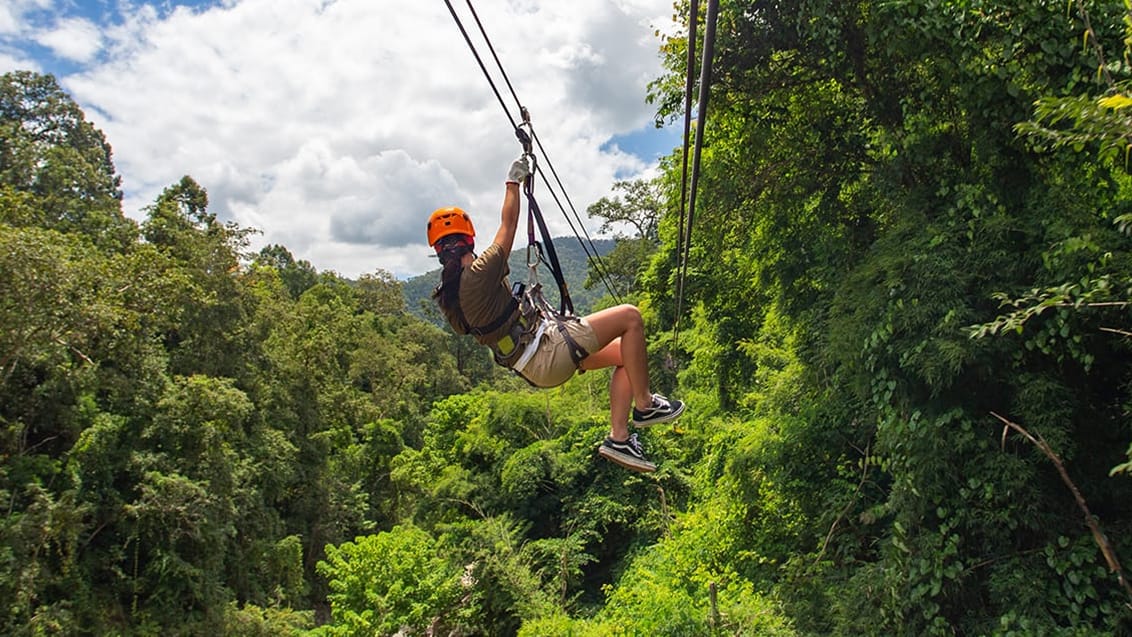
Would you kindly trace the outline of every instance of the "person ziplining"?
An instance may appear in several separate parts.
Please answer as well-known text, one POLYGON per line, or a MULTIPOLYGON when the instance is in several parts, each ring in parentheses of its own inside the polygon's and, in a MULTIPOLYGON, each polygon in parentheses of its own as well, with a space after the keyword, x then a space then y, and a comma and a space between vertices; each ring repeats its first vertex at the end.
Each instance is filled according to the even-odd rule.
POLYGON ((428 240, 443 265, 441 281, 432 294, 455 333, 473 336, 478 342, 491 348, 495 362, 516 372, 536 387, 548 388, 563 384, 578 371, 614 367, 610 383, 611 430, 598 449, 599 455, 638 473, 655 471, 656 465, 647 459, 637 434, 629 432, 630 410, 634 427, 644 427, 677 419, 686 408, 680 400, 671 400, 650 390, 645 331, 639 308, 625 303, 581 317, 551 308, 542 297, 532 265, 533 286, 510 285, 508 260, 516 236, 520 212, 520 184, 526 185, 530 208, 538 209, 530 190, 533 176, 527 152, 513 162, 507 176, 500 225, 491 243, 478 257, 475 252, 475 231, 469 214, 458 207, 441 207, 431 214, 426 226, 428 240))
MULTIPOLYGON (((637 434, 629 432, 630 412, 633 426, 643 427, 677 419, 685 409, 684 403, 650 391, 644 323, 638 307, 624 303, 583 317, 574 316, 572 303, 546 226, 533 193, 537 164, 532 168, 534 144, 538 142, 527 111, 519 100, 470 1, 468 7, 523 118, 517 124, 450 0, 444 0, 454 20, 523 146, 523 154, 513 162, 507 176, 500 225, 491 244, 478 257, 475 252, 475 231, 469 214, 458 207, 442 207, 432 212, 427 223, 427 239, 443 265, 441 281, 432 294, 454 332, 472 336, 492 350, 495 362, 516 372, 534 386, 546 388, 562 385, 577 372, 613 367, 610 383, 610 433, 598 447, 598 454, 630 470, 652 473, 657 467, 647 459, 637 434), (528 285, 510 286, 508 261, 516 235, 520 211, 520 186, 527 197, 529 214, 528 285), (536 222, 541 232, 561 299, 559 310, 554 310, 542 295, 536 272, 542 249, 533 235, 536 222)), ((595 251, 592 261, 598 273, 603 271, 595 251)))

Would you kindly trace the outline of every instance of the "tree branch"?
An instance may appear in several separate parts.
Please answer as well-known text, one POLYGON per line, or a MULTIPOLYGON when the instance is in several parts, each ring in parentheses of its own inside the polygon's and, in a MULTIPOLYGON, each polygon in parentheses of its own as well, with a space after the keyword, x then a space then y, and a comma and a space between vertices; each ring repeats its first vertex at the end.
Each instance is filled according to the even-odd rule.
POLYGON ((1111 572, 1116 574, 1120 585, 1132 600, 1132 586, 1125 577, 1118 559, 1110 542, 1101 529, 1098 519, 1091 513, 1083 496, 1069 476, 1061 460, 1040 435, 1034 435, 1019 425, 994 412, 989 413, 1005 424, 1002 439, 1004 445, 1009 428, 1018 432, 1033 444, 1053 462, 1061 478, 1072 494, 1084 516, 1085 522, 1092 533, 1095 542, 1103 554, 1111 572))
POLYGON ((1111 89, 1114 85, 1114 81, 1108 70, 1103 48, 1097 37, 1088 14, 1085 8, 1083 0, 1078 0, 1076 2, 1079 14, 1085 26, 1085 37, 1091 45, 1098 60, 1098 73, 1103 76, 1107 86, 1111 89))
POLYGON ((68 348, 88 364, 95 365, 93 360, 81 351, 66 341, 59 337, 57 337, 53 340, 58 344, 68 348))
POLYGON ((863 454, 861 477, 849 501, 834 521, 825 538, 822 546, 817 556, 814 561, 814 566, 818 565, 832 540, 835 531, 839 524, 845 517, 856 503, 858 496, 862 490, 867 478, 869 467, 869 455, 870 445, 866 445, 866 448, 863 454))

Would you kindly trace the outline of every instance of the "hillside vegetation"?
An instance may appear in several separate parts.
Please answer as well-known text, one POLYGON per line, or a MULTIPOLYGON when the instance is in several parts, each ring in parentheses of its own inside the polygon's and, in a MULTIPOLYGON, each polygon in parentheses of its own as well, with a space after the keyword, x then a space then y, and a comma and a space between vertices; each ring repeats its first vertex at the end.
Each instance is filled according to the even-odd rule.
MULTIPOLYGON (((0 76, 0 600, 0 633, 11 635, 1091 635, 1132 635, 1132 181, 1128 154, 1132 137, 1132 4, 1109 2, 927 0, 764 2, 723 2, 700 187, 681 310, 676 317, 682 157, 674 154, 660 165, 658 225, 610 251, 648 323, 654 388, 690 404, 681 422, 640 432, 657 473, 630 474, 594 453, 608 429, 608 372, 581 374, 562 387, 537 392, 492 363, 484 350, 409 311, 404 285, 384 270, 351 281, 296 260, 283 245, 248 254, 249 232, 209 212, 207 189, 189 176, 167 187, 137 223, 124 216, 110 144, 52 77, 23 72, 0 76)), ((662 41, 666 73, 650 89, 661 121, 682 116, 687 40, 662 41)))

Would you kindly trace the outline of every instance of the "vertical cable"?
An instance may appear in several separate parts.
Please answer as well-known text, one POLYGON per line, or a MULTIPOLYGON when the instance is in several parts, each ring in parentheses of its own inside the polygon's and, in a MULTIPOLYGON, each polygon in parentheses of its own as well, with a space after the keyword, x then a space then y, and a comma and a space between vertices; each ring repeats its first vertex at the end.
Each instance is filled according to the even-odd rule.
POLYGON ((676 325, 678 325, 682 309, 682 298, 691 242, 702 150, 704 131, 708 111, 713 53, 718 12, 718 0, 708 0, 699 91, 699 99, 689 200, 687 231, 687 239, 684 243, 684 249, 679 277, 676 313, 676 325))
POLYGON ((673 327, 673 348, 677 343, 680 319, 683 280, 680 276, 685 228, 687 201, 687 190, 692 99, 695 77, 695 54, 697 34, 699 0, 691 0, 687 42, 686 73, 684 104, 681 183, 676 251, 677 297, 676 311, 673 327))

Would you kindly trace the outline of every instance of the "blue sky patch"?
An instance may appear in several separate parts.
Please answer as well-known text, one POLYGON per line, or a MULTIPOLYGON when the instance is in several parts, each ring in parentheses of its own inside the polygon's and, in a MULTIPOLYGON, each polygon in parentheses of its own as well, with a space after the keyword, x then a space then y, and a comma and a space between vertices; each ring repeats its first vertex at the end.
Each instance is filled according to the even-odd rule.
POLYGON ((651 122, 643 127, 626 134, 615 135, 607 142, 601 146, 601 150, 608 151, 616 147, 623 151, 637 156, 647 162, 652 162, 670 154, 682 144, 682 132, 680 127, 670 125, 658 130, 651 122))

